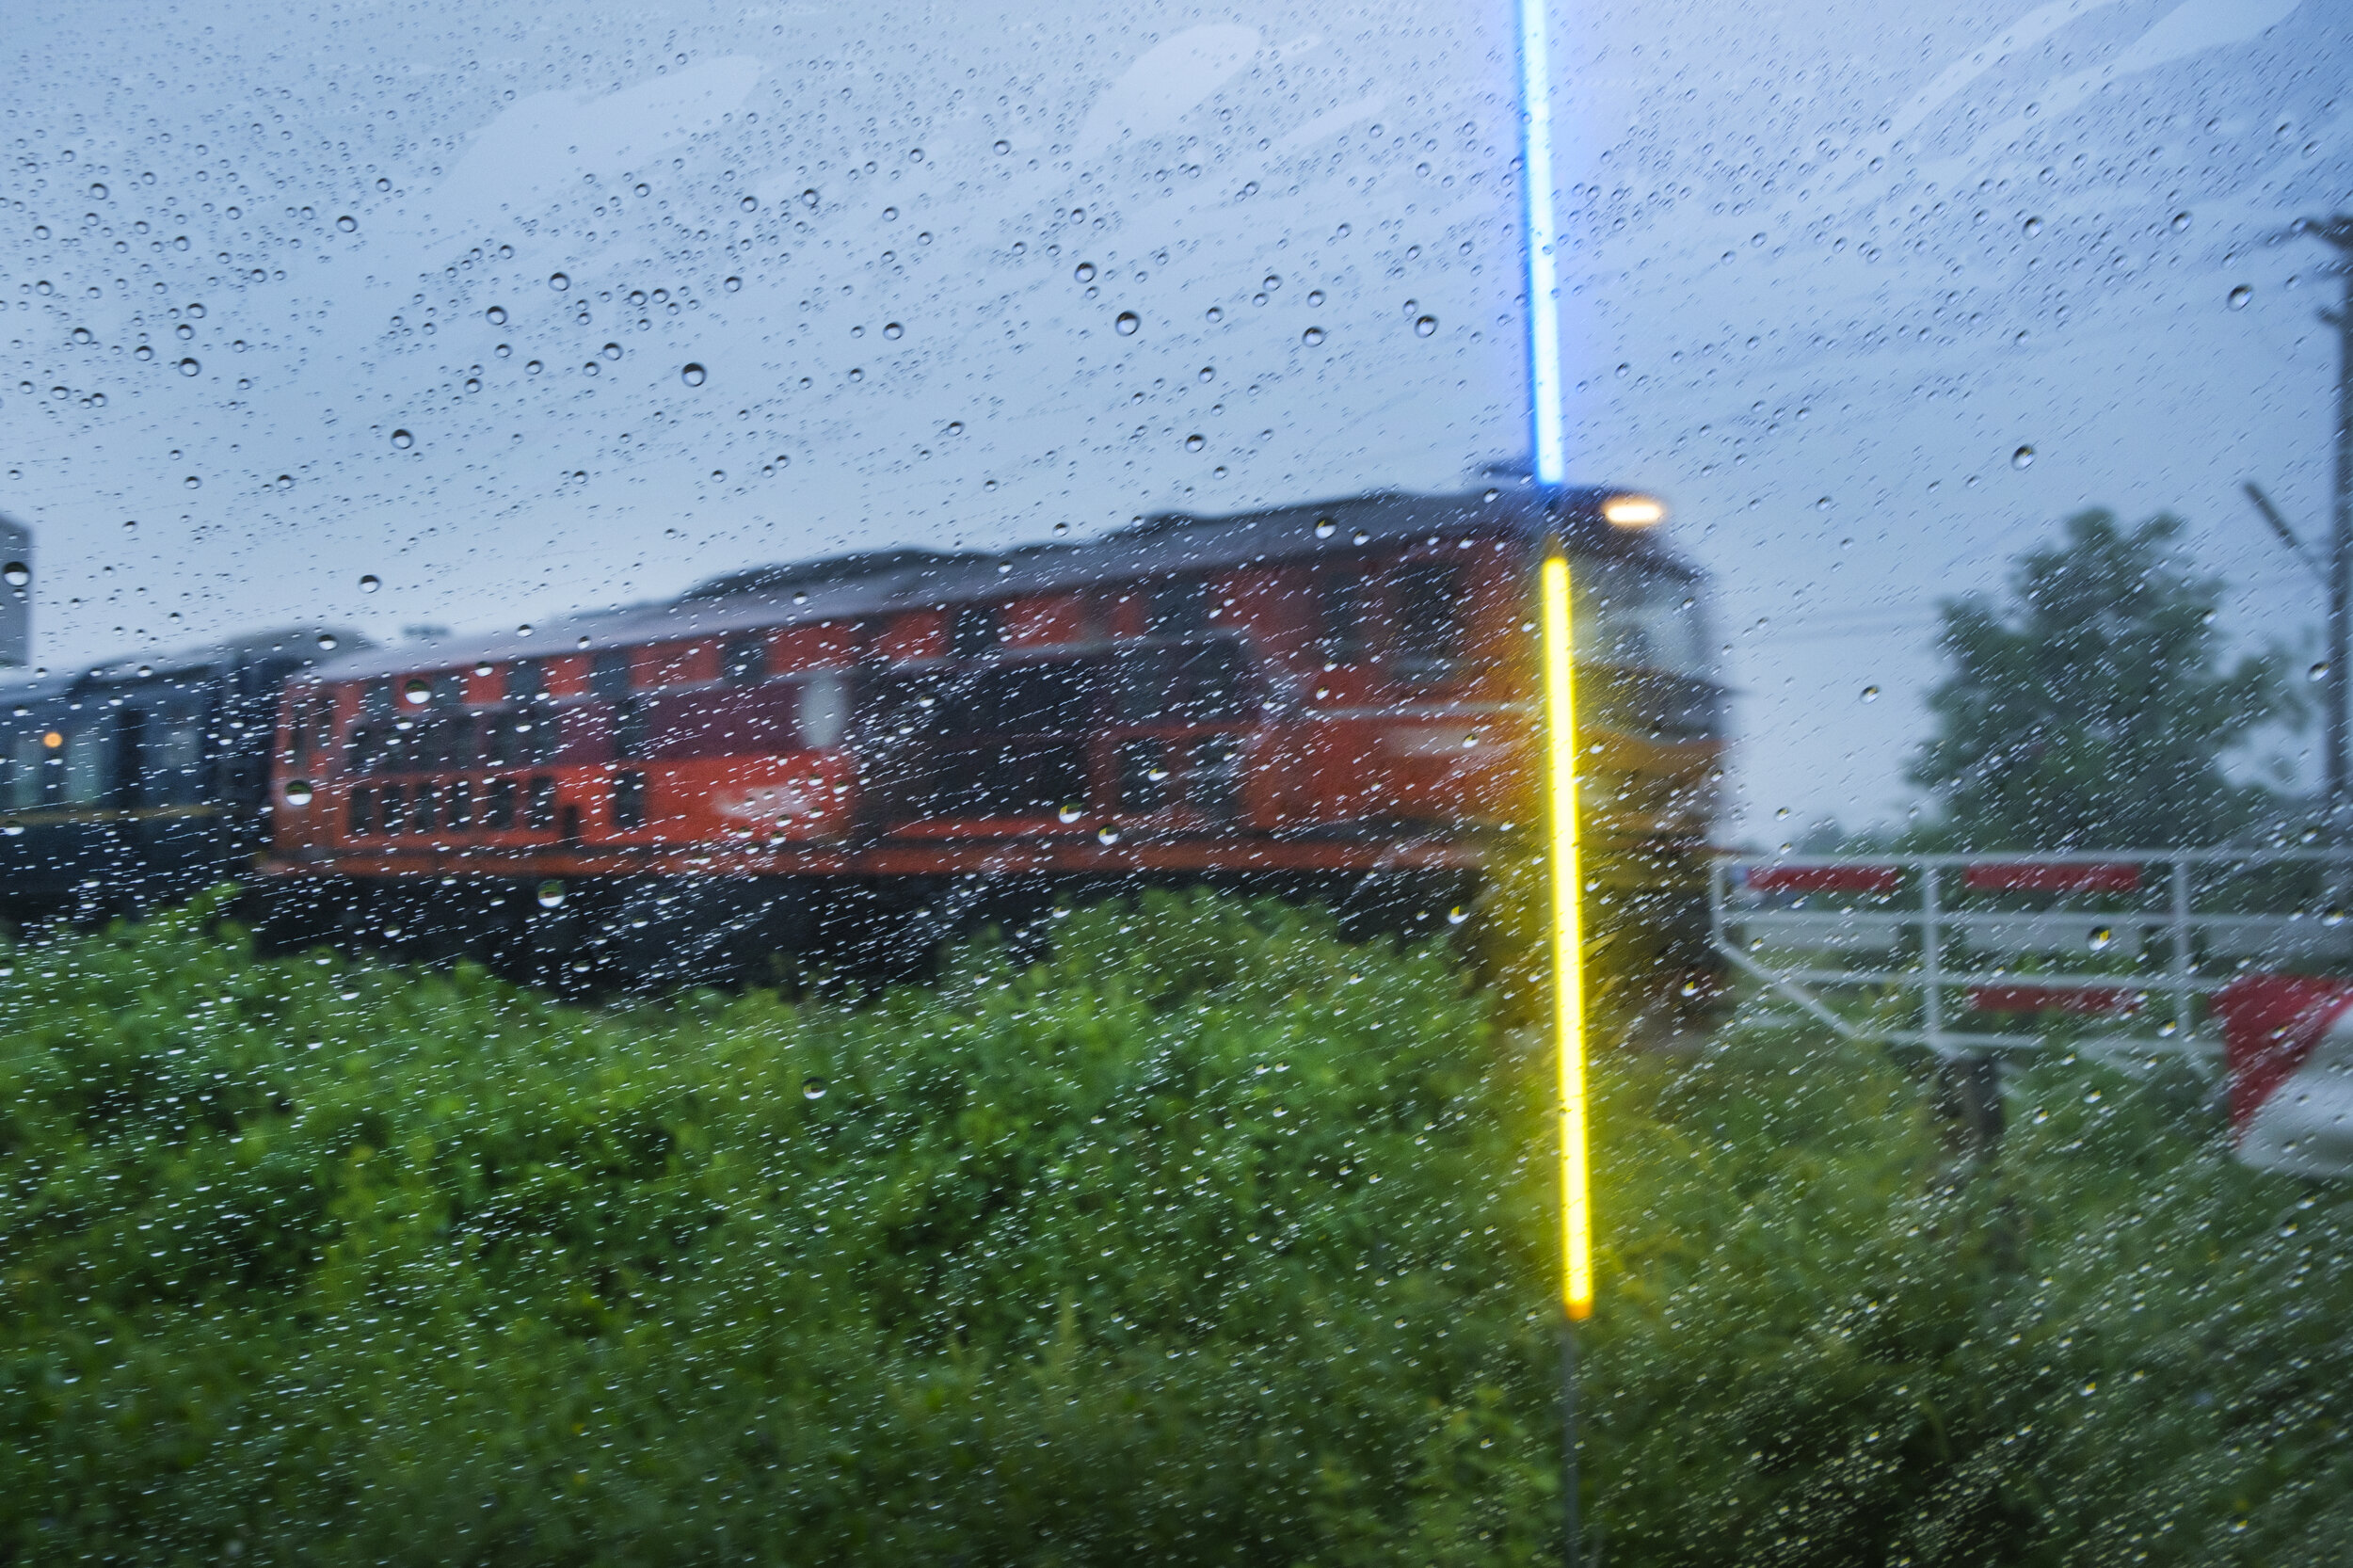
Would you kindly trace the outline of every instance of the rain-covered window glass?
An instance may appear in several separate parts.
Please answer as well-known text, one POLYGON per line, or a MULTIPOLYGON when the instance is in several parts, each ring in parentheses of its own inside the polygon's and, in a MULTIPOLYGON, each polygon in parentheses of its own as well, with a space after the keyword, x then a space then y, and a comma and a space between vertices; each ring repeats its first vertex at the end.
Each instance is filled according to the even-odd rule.
POLYGON ((31 1563, 1483 1563, 2284 1568, 2353 1558, 2353 9, 2323 0, 1911 0, 968 5, 29 4, 9 8, 0 76, 0 1559, 31 1563))

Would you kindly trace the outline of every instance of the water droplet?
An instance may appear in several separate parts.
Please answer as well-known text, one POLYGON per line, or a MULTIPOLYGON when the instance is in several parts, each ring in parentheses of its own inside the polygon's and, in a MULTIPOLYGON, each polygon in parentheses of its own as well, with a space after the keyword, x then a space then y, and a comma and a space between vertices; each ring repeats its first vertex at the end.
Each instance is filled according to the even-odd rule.
POLYGON ((1097 829, 1096 836, 1099 843, 1107 846, 1115 844, 1120 837, 1118 830, 1108 824, 1097 829))
POLYGON ((1204 449, 1206 443, 1204 436, 1195 434, 1188 437, 1184 444, 1187 451, 1197 453, 1204 449))
POLYGON ((316 646, 323 650, 331 650, 338 646, 338 640, 335 635, 330 632, 321 632, 316 638, 316 646))
POLYGON ((1881 693, 1881 687, 1875 684, 1864 686, 1860 694, 1860 700, 1866 703, 1876 701, 1881 693))
POLYGON ((2042 221, 2040 217, 2029 217, 2025 221, 2024 232, 2027 237, 2037 236, 2041 231, 2043 226, 2042 221))
POLYGON ((825 1078, 813 1075, 804 1080, 802 1090, 805 1099, 813 1101, 824 1098, 826 1094, 828 1086, 825 1078))
POLYGON ((622 357, 622 348, 617 343, 606 343, 600 351, 603 358, 608 360, 616 360, 622 357))
POLYGON ((517 635, 524 637, 528 637, 534 634, 534 630, 530 623, 522 623, 518 626, 517 635))
POLYGON ((567 274, 559 271, 551 276, 549 282, 551 288, 559 293, 567 291, 569 286, 569 280, 567 274))
POLYGON ((883 328, 883 335, 888 339, 895 340, 904 336, 904 326, 896 322, 886 323, 883 328))
POLYGON ((813 188, 804 189, 800 196, 800 200, 805 206, 813 209, 819 204, 819 193, 813 188))
POLYGON ((391 442, 397 450, 408 450, 414 446, 414 436, 406 429, 397 429, 392 434, 391 442))
POLYGON ((2313 663, 2308 671, 2308 676, 2311 680, 2317 682, 2327 679, 2329 669, 2329 664, 2325 660, 2313 663))
POLYGON ((381 587, 380 578, 374 574, 363 574, 358 581, 358 588, 363 593, 373 594, 381 587))
POLYGON ((1336 531, 1336 524, 1332 519, 1320 519, 1314 526, 1315 536, 1319 538, 1330 538, 1336 531))
POLYGON ((2036 456, 2035 449, 2029 444, 2023 444, 2015 449, 2010 458, 2011 465, 2014 469, 2023 470, 2031 466, 2036 456))
POLYGON ((1815 506, 1817 511, 1828 511, 1833 504, 1832 497, 1822 496, 1817 498, 1815 506))
POLYGON ((691 362, 681 368, 680 376, 683 383, 690 387, 701 387, 707 379, 707 372, 701 364, 691 362))
POLYGON ((1325 341, 1325 330, 1319 327, 1310 327, 1302 333, 1302 342, 1310 346, 1318 345, 1325 341))
POLYGON ((1083 807, 1073 803, 1066 803, 1059 808, 1057 815, 1060 822, 1065 824, 1076 823, 1083 813, 1083 807))
POLYGON ((1010 145, 1008 141, 1000 138, 993 145, 992 151, 999 155, 1004 155, 1010 152, 1010 145))
POLYGON ((1222 322, 1224 314, 1222 308, 1213 306, 1206 311, 1206 319, 1211 324, 1222 322))
POLYGON ((429 703, 432 696, 431 681, 422 677, 410 677, 402 683, 401 692, 402 700, 410 706, 421 707, 429 703))
POLYGON ((30 572, 26 564, 20 561, 10 561, 4 567, 0 567, 0 580, 12 587, 21 587, 29 584, 30 572))
POLYGON ((143 362, 152 361, 154 357, 153 349, 151 345, 141 344, 135 351, 135 358, 143 362))
POLYGON ((1269 274, 1262 282, 1262 288, 1270 292, 1279 289, 1281 282, 1280 275, 1269 274))
POLYGON ((2326 909, 2321 916, 2322 924, 2331 927, 2343 924, 2347 919, 2347 912, 2340 906, 2332 905, 2326 909))
POLYGON ((723 280, 723 288, 728 292, 738 292, 742 286, 742 279, 738 276, 730 276, 723 280))
POLYGON ((552 909, 562 905, 566 898, 566 888, 561 881, 551 879, 541 883, 536 891, 536 903, 543 908, 552 909))
POLYGON ((349 216, 342 216, 336 221, 336 225, 339 230, 345 232, 355 232, 357 228, 356 218, 349 216))
POLYGON ((296 777, 286 784, 283 791, 284 798, 289 805, 298 808, 309 806, 313 797, 313 787, 310 780, 296 777))
POLYGON ((191 376, 198 375, 200 370, 200 364, 195 358, 189 357, 178 361, 178 369, 183 376, 191 376))
POLYGON ((485 312, 486 319, 492 326, 504 326, 509 317, 504 307, 494 305, 485 312))
POLYGON ((2236 310, 2245 308, 2251 299, 2252 291, 2249 286, 2242 284, 2231 289, 2227 301, 2230 309, 2236 310))
POLYGON ((194 475, 188 475, 183 480, 184 488, 193 490, 200 488, 201 484, 200 477, 194 475))
POLYGON ((1136 313, 1131 312, 1121 312, 1114 321, 1115 331, 1121 335, 1133 335, 1140 328, 1140 319, 1136 313))
POLYGON ((752 212, 758 209, 758 201, 755 197, 747 195, 742 199, 739 204, 741 209, 745 212, 752 212))
POLYGON ((2170 221, 2170 226, 2173 232, 2185 232, 2190 225, 2190 215, 2185 212, 2176 213, 2170 221))
POLYGON ((1423 315, 1415 320, 1414 328, 1417 335, 1427 337, 1433 334, 1438 325, 1435 317, 1431 315, 1423 315))
POLYGON ((2087 940, 2088 949, 2092 952, 2101 952, 2111 946, 2114 940, 2114 935, 2111 928, 2105 926, 2093 929, 2088 934, 2087 940))
POLYGON ((1091 281, 1096 277, 1096 267, 1091 263, 1081 262, 1074 269, 1074 279, 1082 284, 1091 281))

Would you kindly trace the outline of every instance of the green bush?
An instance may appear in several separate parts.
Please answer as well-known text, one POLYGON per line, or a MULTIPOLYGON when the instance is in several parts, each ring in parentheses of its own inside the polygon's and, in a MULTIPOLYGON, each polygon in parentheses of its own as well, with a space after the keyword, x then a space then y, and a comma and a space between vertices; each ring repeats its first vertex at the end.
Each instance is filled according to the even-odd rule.
MULTIPOLYGON (((312 955, 261 963, 208 901, 143 926, 26 942, 0 956, 0 1281, 6 1285, 0 1557, 25 1561, 547 1564, 845 1561, 1321 1563, 1545 1561, 1558 1552, 1548 1075, 1446 952, 1346 945, 1321 917, 1275 905, 1160 895, 1068 915, 1041 964, 975 944, 934 985, 856 1001, 696 995, 605 1011, 558 1006, 470 968, 419 973, 312 955)), ((1698 1061, 1613 1060, 1598 1083, 1605 1301, 1586 1337, 1586 1502, 1613 1564, 2315 1561, 2347 1533, 2346 1216, 2333 1196, 2235 1167, 2197 1094, 2068 1062, 2028 1075, 2000 1170, 1955 1181, 1911 1079, 1875 1052, 1738 1028, 1698 1061)))

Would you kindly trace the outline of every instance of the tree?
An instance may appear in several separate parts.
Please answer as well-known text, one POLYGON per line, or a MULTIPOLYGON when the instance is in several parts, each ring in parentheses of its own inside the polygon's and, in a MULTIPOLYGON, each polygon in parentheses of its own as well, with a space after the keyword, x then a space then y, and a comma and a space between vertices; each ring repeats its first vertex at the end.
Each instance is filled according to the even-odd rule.
POLYGON ((1941 643, 1951 670, 1928 701, 1939 728, 1918 752, 1909 776, 1933 792, 1944 811, 1941 836, 1965 847, 2063 850, 2220 843, 2277 808, 2280 797, 2260 783, 2233 783, 2223 760, 2266 724, 2300 724, 2305 710, 2284 679, 2286 656, 2275 647, 2225 666, 2214 620, 2226 588, 2220 578, 2195 574, 2177 549, 2178 520, 2162 515, 2126 532, 2109 510, 2092 509, 2068 519, 2062 542, 2034 549, 2015 559, 2005 602, 1976 595, 1944 601, 1941 643))

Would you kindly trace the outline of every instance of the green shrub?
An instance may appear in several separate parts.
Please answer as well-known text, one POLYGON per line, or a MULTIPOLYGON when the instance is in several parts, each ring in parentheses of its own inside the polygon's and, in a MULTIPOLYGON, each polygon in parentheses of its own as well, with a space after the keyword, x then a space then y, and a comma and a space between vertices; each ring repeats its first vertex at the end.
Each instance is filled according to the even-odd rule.
MULTIPOLYGON (((933 986, 851 1003, 698 994, 606 1011, 558 1006, 472 969, 412 973, 315 954, 261 963, 208 901, 143 926, 19 945, 0 984, 0 1278, 7 1289, 0 1554, 23 1561, 400 1563, 1545 1561, 1557 1552, 1548 1077, 1443 950, 1343 944, 1323 918, 1277 905, 1160 895, 1068 915, 1041 964, 977 943, 933 986)), ((1878 1054, 1788 1033, 1736 1030, 1697 1062, 1611 1061, 1598 1084, 1605 1302, 1587 1336, 1586 1499, 1615 1564, 2303 1561, 2345 1527, 2345 1216, 2329 1197, 2231 1165, 2196 1095, 2070 1063, 2030 1074, 1999 1172, 1955 1183, 1912 1080, 1878 1054)))

